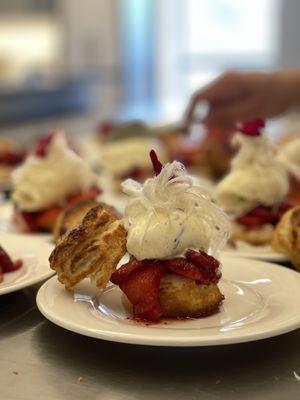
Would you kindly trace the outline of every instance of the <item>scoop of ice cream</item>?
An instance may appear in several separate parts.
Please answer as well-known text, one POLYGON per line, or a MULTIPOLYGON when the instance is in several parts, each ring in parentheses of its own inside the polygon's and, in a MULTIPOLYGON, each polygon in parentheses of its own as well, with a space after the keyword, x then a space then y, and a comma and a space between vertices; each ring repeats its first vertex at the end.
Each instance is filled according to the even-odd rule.
POLYGON ((47 151, 44 157, 40 157, 35 155, 30 155, 22 165, 13 172, 13 182, 14 190, 12 196, 13 200, 22 211, 37 211, 42 210, 50 206, 62 203, 71 195, 89 188, 97 183, 97 176, 92 172, 87 164, 74 152, 68 147, 65 135, 61 132, 57 132, 54 136, 48 146, 47 151))
POLYGON ((138 259, 167 259, 182 254, 187 248, 200 249, 214 254, 224 246, 229 236, 230 229, 227 217, 211 200, 205 189, 193 181, 186 171, 183 165, 176 161, 166 165, 156 177, 148 179, 143 185, 130 179, 126 180, 122 186, 124 192, 131 198, 125 210, 125 217, 124 222, 128 233, 127 240, 127 251, 138 259))
POLYGON ((100 163, 104 170, 108 171, 114 175, 122 176, 136 168, 147 169, 151 169, 151 163, 148 155, 150 150, 153 146, 153 141, 147 137, 131 137, 129 138, 121 139, 103 144, 101 148, 101 159, 100 163))
POLYGON ((289 187, 289 181, 288 174, 282 163, 278 161, 267 138, 260 136, 253 137, 237 134, 234 138, 234 144, 240 145, 239 151, 232 162, 232 167, 230 172, 218 185, 216 191, 216 199, 223 207, 228 212, 238 216, 249 211, 258 205, 272 206, 283 201, 288 193, 289 187))

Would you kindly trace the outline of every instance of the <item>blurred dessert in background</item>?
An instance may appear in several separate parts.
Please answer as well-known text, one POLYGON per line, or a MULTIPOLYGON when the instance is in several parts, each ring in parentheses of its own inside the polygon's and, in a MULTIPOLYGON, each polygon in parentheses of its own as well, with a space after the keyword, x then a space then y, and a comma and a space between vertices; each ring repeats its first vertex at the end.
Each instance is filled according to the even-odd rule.
POLYGON ((22 230, 32 232, 47 232, 52 231, 56 219, 62 210, 67 206, 83 200, 93 199, 97 198, 101 191, 98 185, 98 178, 91 170, 87 163, 81 158, 68 146, 66 137, 63 132, 57 131, 41 139, 38 143, 33 153, 28 156, 23 164, 16 169, 13 174, 13 189, 12 198, 15 207, 14 220, 18 227, 22 230))
POLYGON ((227 176, 218 184, 216 192, 216 198, 218 202, 232 217, 233 225, 232 240, 241 240, 256 245, 261 245, 271 243, 274 228, 283 214, 290 206, 287 202, 287 198, 289 189, 289 174, 285 167, 276 156, 275 152, 267 138, 261 132, 264 125, 264 121, 260 120, 245 122, 239 126, 239 133, 234 136, 233 143, 240 147, 238 152, 232 161, 231 166, 231 170, 227 176))
POLYGON ((98 132, 93 142, 97 152, 97 160, 95 152, 93 158, 99 169, 101 174, 107 174, 109 178, 114 181, 114 189, 120 193, 120 185, 123 180, 127 178, 132 178, 138 181, 142 181, 151 176, 152 170, 148 155, 151 148, 155 148, 163 159, 165 159, 163 148, 157 139, 153 135, 152 130, 144 123, 137 121, 119 124, 113 123, 107 121, 100 124, 98 132))

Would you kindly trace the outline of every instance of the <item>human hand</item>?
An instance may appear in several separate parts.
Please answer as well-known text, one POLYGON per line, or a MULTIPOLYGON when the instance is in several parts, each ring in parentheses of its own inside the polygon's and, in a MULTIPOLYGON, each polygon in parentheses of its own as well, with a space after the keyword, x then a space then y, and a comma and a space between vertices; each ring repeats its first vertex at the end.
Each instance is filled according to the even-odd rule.
POLYGON ((198 91, 193 95, 186 113, 186 126, 189 126, 193 121, 194 113, 197 106, 201 101, 205 101, 209 103, 209 112, 202 122, 210 129, 217 128, 227 130, 233 129, 238 121, 245 121, 259 118, 266 119, 281 114, 288 110, 292 105, 299 105, 300 101, 300 72, 296 70, 292 71, 288 70, 284 71, 280 71, 267 73, 263 72, 239 72, 231 71, 223 74, 211 83, 198 91))

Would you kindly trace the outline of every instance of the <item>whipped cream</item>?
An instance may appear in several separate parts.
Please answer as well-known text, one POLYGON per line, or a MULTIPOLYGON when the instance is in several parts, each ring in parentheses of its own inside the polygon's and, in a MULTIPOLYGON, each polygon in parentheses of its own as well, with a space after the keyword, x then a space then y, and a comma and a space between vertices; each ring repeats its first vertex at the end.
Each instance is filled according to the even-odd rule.
POLYGON ((239 144, 240 148, 238 153, 233 160, 230 173, 218 184, 216 191, 216 198, 219 204, 228 212, 238 216, 248 212, 252 209, 259 205, 272 206, 283 201, 288 193, 289 187, 289 179, 287 171, 281 162, 277 159, 267 138, 262 136, 252 137, 237 133, 233 139, 233 144, 239 144))
POLYGON ((295 138, 284 145, 282 145, 278 152, 278 154, 277 158, 279 161, 286 169, 290 174, 294 176, 298 179, 300 179, 300 140, 299 138, 295 138))
POLYGON ((201 249, 214 255, 223 248, 230 234, 230 227, 227 216, 212 202, 209 195, 204 188, 193 181, 181 163, 175 161, 172 163, 166 164, 158 176, 149 179, 142 185, 131 179, 126 180, 122 185, 123 191, 131 198, 125 210, 124 222, 128 233, 127 238, 127 251, 139 260, 146 259, 165 259, 172 258, 181 254, 187 249, 201 249))
POLYGON ((149 157, 149 151, 153 148, 157 148, 157 145, 147 137, 142 138, 133 137, 129 138, 118 140, 103 144, 101 148, 101 158, 100 163, 103 169, 115 175, 124 175, 136 168, 147 169, 151 169, 151 163, 149 157))
POLYGON ((42 210, 50 206, 63 203, 67 197, 78 192, 89 188, 97 183, 97 176, 92 172, 87 164, 75 153, 68 147, 65 135, 61 132, 57 132, 48 146, 46 156, 42 158, 35 155, 30 155, 23 164, 15 170, 12 177, 14 189, 12 199, 21 210, 32 212, 42 210))

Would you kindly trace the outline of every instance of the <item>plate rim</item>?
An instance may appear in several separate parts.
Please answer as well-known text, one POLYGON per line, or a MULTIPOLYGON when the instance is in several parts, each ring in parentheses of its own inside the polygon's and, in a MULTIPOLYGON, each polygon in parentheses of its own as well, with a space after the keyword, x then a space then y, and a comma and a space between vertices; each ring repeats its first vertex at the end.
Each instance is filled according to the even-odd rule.
MULTIPOLYGON (((18 283, 12 284, 6 287, 1 288, 1 283, 0 286, 0 296, 15 292, 19 290, 23 289, 35 284, 51 277, 55 272, 51 270, 49 265, 47 266, 42 264, 38 268, 39 273, 35 276, 30 278, 30 276, 23 280, 18 283)), ((0 232, 0 240, 1 242, 1 237, 5 236, 7 237, 11 237, 12 241, 16 237, 28 238, 32 239, 33 238, 23 233, 11 232, 0 232)), ((51 244, 39 237, 34 238, 41 243, 41 241, 45 244, 51 244)))
MULTIPOLYGON (((79 324, 65 320, 61 317, 48 310, 43 301, 44 294, 50 285, 54 284, 54 279, 56 285, 60 285, 55 275, 44 283, 39 289, 36 298, 36 303, 39 310, 44 316, 47 319, 58 326, 72 332, 97 339, 121 343, 137 345, 157 346, 166 347, 204 347, 242 343, 265 339, 287 333, 300 328, 300 314, 296 321, 294 317, 291 322, 282 326, 282 323, 271 329, 264 332, 257 332, 245 333, 239 336, 229 337, 224 336, 214 340, 208 339, 191 338, 177 337, 162 336, 158 337, 150 337, 150 335, 146 335, 122 332, 101 331, 101 327, 96 331, 91 328, 82 328, 79 324)), ((266 268, 284 268, 277 264, 256 260, 250 260, 256 264, 264 264, 266 268)), ((300 279, 299 273, 296 270, 286 269, 286 273, 294 274, 300 279)), ((236 261, 235 257, 231 258, 236 261)), ((226 257, 227 261, 230 257, 226 257)))

